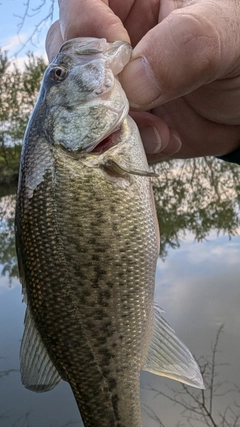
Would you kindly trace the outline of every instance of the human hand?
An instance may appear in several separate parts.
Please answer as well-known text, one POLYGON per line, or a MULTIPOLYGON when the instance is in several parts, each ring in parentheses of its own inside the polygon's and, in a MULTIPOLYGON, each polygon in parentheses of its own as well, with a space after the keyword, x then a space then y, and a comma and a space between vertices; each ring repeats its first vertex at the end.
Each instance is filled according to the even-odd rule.
POLYGON ((224 155, 240 147, 240 31, 240 9, 235 0, 197 0, 193 1, 183 0, 176 2, 165 0, 150 0, 146 1, 136 0, 90 0, 59 0, 60 20, 50 28, 46 43, 47 50, 50 60, 54 57, 63 41, 70 38, 83 36, 104 37, 110 42, 120 39, 130 41, 134 47, 132 60, 125 68, 120 77, 123 87, 134 110, 131 114, 138 124, 149 160, 159 160, 165 157, 190 157, 210 155, 224 155))

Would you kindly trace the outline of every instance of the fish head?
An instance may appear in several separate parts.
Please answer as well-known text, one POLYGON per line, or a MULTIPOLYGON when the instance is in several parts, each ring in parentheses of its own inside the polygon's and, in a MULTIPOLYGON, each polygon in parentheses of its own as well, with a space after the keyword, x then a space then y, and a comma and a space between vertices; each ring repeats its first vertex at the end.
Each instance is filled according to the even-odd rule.
POLYGON ((120 41, 109 43, 104 39, 86 38, 79 38, 70 40, 63 44, 57 56, 49 66, 46 71, 43 79, 42 90, 40 97, 46 111, 47 128, 51 138, 55 143, 63 145, 67 149, 74 151, 84 150, 91 151, 99 142, 118 129, 128 113, 129 105, 126 97, 117 78, 117 76, 129 60, 131 55, 131 47, 128 43, 120 41))

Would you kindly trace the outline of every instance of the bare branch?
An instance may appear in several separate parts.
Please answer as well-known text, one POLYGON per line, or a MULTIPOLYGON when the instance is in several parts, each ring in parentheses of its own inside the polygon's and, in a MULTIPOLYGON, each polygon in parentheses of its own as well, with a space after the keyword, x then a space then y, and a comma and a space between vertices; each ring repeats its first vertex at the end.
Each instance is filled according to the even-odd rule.
POLYGON ((226 381, 217 380, 218 374, 216 368, 225 365, 224 363, 218 363, 217 360, 220 336, 223 330, 223 325, 221 325, 217 331, 215 339, 212 348, 211 357, 201 357, 198 361, 204 380, 206 386, 206 390, 196 391, 181 383, 181 389, 168 386, 169 393, 159 391, 155 388, 148 385, 147 389, 154 393, 154 399, 157 397, 162 396, 166 398, 175 405, 178 405, 182 410, 182 415, 186 420, 188 426, 193 427, 199 426, 201 424, 210 427, 240 427, 240 410, 239 412, 240 405, 236 403, 232 406, 228 405, 222 408, 222 412, 214 413, 214 401, 220 396, 224 396, 232 392, 240 393, 240 387, 236 385, 231 385, 226 381), (223 389, 223 385, 225 389, 219 391, 221 386, 223 389))
POLYGON ((43 29, 48 26, 52 23, 54 11, 55 1, 53 0, 49 1, 45 0, 40 1, 38 6, 33 7, 31 4, 31 0, 26 0, 24 4, 24 8, 23 13, 21 16, 15 14, 15 16, 21 20, 18 25, 18 29, 17 34, 19 39, 19 43, 23 46, 16 52, 16 55, 20 53, 24 49, 29 42, 34 46, 39 42, 39 38, 43 29), (20 36, 26 22, 28 18, 32 18, 32 17, 40 14, 48 5, 48 8, 44 15, 34 27, 32 33, 23 43, 20 36))
POLYGON ((213 398, 214 386, 215 376, 216 360, 216 356, 219 340, 220 335, 223 330, 223 325, 221 325, 218 330, 217 333, 213 347, 212 354, 211 380, 210 387, 210 403, 209 410, 210 414, 212 414, 213 404, 213 398))
MULTIPOLYGON (((146 405, 144 403, 142 406, 144 410, 151 419, 159 423, 159 427, 166 427, 159 418, 155 412, 156 411, 154 411, 146 405)), ((180 427, 180 424, 177 425, 180 427)))

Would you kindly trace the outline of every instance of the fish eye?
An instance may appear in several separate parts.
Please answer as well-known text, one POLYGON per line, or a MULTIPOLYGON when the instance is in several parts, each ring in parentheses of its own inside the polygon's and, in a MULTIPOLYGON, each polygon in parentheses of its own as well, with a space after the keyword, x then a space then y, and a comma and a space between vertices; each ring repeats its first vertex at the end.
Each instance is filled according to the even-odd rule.
POLYGON ((57 68, 52 68, 50 72, 50 78, 55 81, 58 82, 62 81, 66 78, 68 73, 66 69, 63 67, 55 67, 57 68))

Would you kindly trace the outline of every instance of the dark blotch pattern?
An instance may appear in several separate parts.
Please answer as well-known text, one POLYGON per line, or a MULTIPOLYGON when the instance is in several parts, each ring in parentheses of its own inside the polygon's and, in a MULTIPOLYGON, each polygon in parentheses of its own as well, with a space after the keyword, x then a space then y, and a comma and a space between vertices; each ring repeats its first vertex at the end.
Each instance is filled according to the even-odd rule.
POLYGON ((39 137, 38 119, 36 129, 32 127, 25 144, 20 189, 18 194, 16 218, 18 247, 21 254, 19 265, 25 276, 24 286, 27 293, 29 306, 42 339, 54 364, 62 377, 69 382, 82 415, 85 427, 140 427, 139 382, 142 359, 148 340, 149 331, 148 314, 153 300, 155 265, 157 253, 154 221, 150 204, 147 198, 149 182, 147 178, 131 178, 133 184, 126 188, 110 180, 103 179, 104 171, 86 166, 39 137))

